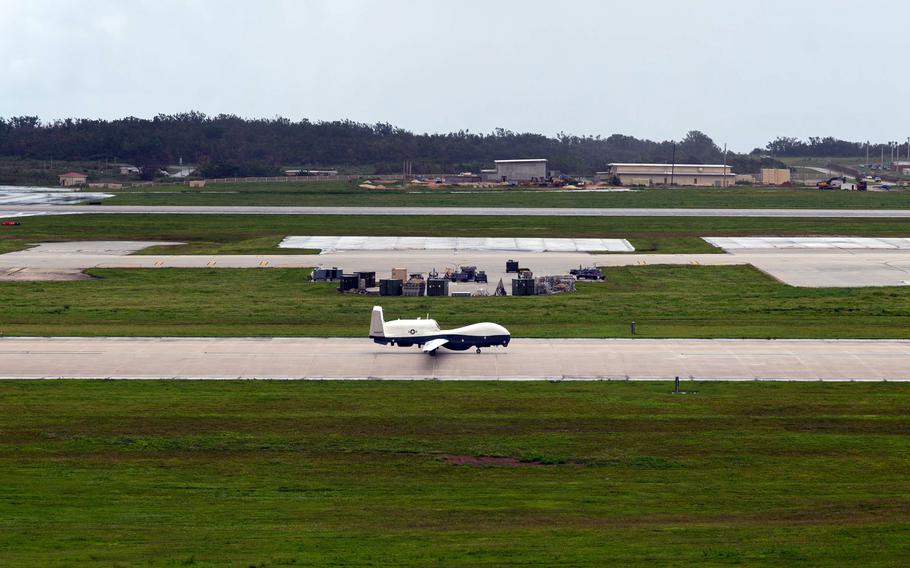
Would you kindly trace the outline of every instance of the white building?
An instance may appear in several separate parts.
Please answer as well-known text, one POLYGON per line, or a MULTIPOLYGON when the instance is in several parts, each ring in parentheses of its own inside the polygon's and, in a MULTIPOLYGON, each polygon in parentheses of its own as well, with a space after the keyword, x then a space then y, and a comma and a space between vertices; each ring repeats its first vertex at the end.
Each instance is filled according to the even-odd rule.
MULTIPOLYGON (((514 159, 512 160, 495 160, 494 162, 496 167, 495 176, 491 181, 508 182, 525 182, 542 181, 547 178, 547 159, 514 159)), ((481 172, 489 176, 490 170, 485 170, 481 172)))

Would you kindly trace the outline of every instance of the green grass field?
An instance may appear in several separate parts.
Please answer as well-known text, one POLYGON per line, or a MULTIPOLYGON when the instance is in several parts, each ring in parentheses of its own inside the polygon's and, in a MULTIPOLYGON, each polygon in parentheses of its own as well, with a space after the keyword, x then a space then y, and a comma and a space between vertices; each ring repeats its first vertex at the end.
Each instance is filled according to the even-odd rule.
POLYGON ((10 252, 14 252, 28 247, 28 243, 23 240, 19 239, 5 239, 0 241, 0 254, 5 254, 10 252))
POLYGON ((20 227, 0 227, 0 252, 23 247, 29 242, 75 240, 117 240, 134 239, 187 242, 187 246, 171 246, 148 250, 146 254, 227 254, 302 253, 291 249, 276 249, 277 243, 287 235, 491 236, 628 238, 638 251, 669 253, 718 251, 698 238, 703 236, 800 235, 910 236, 910 224, 904 219, 725 218, 721 217, 642 217, 390 216, 220 215, 90 215, 34 217, 23 219, 20 227))
POLYGON ((688 266, 641 266, 604 269, 608 282, 579 284, 577 293, 538 297, 436 298, 376 297, 338 294, 333 283, 308 283, 306 269, 93 269, 88 272, 99 279, 70 282, 0 282, 0 333, 5 335, 48 336, 365 336, 372 304, 382 303, 388 317, 414 317, 429 313, 447 327, 482 321, 496 321, 520 337, 628 337, 630 321, 636 321, 639 337, 910 338, 910 288, 793 288, 780 283, 749 266, 710 267, 688 266))
POLYGON ((903 566, 910 555, 910 390, 902 384, 738 383, 683 384, 695 395, 674 396, 668 383, 582 383, 5 381, 0 385, 0 562, 6 566, 434 566, 903 566))
POLYGON ((361 189, 356 182, 331 182, 251 184, 211 184, 204 189, 190 189, 185 186, 164 186, 151 189, 118 191, 116 197, 103 201, 108 205, 166 205, 347 206, 456 206, 479 207, 636 207, 779 208, 890 208, 901 209, 910 207, 910 191, 870 192, 821 191, 813 188, 788 188, 754 187, 648 189, 624 192, 556 192, 533 188, 487 189, 459 188, 428 189, 424 188, 388 189, 361 189))

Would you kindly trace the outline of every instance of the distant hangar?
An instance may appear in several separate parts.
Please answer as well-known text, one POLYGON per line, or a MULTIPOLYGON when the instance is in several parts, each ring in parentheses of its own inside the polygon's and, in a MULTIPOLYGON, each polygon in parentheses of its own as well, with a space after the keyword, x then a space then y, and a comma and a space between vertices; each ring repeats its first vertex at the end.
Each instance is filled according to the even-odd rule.
POLYGON ((609 163, 607 172, 597 172, 596 179, 611 182, 618 180, 618 185, 631 186, 642 186, 663 185, 713 187, 725 187, 734 185, 736 176, 729 165, 705 164, 638 163, 609 163))
POLYGON ((485 170, 481 170, 483 181, 500 182, 532 182, 545 181, 547 178, 547 159, 511 159, 507 160, 495 160, 495 169, 485 170))

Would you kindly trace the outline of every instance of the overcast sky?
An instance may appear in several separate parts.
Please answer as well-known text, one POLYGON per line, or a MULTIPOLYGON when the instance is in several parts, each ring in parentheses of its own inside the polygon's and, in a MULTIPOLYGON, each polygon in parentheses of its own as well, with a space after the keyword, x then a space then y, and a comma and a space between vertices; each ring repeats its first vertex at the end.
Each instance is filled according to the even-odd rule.
POLYGON ((37 115, 42 118, 147 116, 191 110, 256 117, 387 122, 418 132, 489 131, 496 127, 553 135, 559 132, 598 135, 618 133, 660 140, 682 138, 688 130, 698 129, 736 150, 747 151, 777 136, 829 135, 854 140, 902 140, 910 136, 910 71, 908 67, 910 4, 907 0, 635 0, 498 1, 494 0, 308 0, 0 0, 0 116, 37 115))

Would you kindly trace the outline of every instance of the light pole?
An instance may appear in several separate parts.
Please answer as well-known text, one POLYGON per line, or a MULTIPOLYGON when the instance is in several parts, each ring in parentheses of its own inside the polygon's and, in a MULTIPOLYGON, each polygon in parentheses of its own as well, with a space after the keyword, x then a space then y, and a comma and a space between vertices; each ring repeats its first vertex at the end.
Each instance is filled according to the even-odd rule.
POLYGON ((672 154, 671 175, 671 181, 670 186, 673 187, 674 185, 675 172, 676 150, 676 144, 674 141, 673 146, 672 154))
POLYGON ((727 182, 727 171, 726 173, 727 165, 727 145, 725 142, 724 149, 723 161, 722 180, 722 187, 726 188, 727 182))

